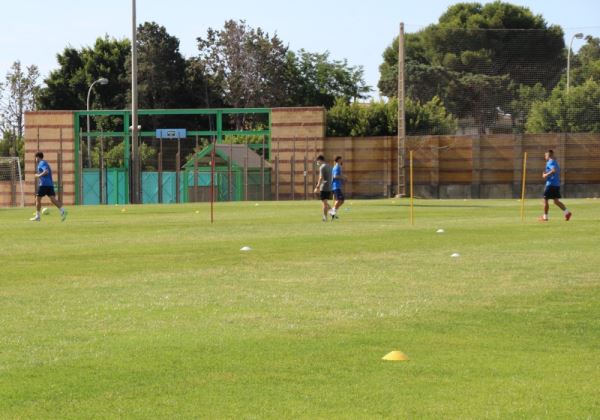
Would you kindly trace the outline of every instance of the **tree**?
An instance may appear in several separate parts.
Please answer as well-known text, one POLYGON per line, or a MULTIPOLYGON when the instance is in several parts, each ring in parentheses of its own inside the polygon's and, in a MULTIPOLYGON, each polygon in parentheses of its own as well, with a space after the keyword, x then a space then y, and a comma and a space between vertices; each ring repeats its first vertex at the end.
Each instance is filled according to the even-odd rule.
POLYGON ((548 99, 544 101, 538 101, 533 104, 526 126, 526 131, 531 133, 554 132, 566 132, 575 133, 579 132, 600 133, 600 82, 590 79, 578 86, 572 86, 567 94, 565 89, 559 86, 554 89, 548 99))
POLYGON ((531 95, 534 99, 529 118, 526 124, 526 130, 533 133, 544 132, 600 132, 600 38, 586 37, 586 43, 572 59, 571 76, 571 82, 568 94, 566 88, 566 73, 560 83, 552 90, 550 96, 544 95, 531 95))
MULTIPOLYGON (((472 117, 481 132, 493 125, 500 111, 508 109, 520 86, 533 86, 539 82, 546 91, 552 89, 559 80, 564 69, 565 57, 563 33, 559 26, 548 26, 540 15, 535 15, 527 8, 497 1, 483 5, 476 3, 459 3, 448 8, 437 23, 413 34, 407 34, 405 39, 406 65, 406 96, 424 102, 438 95, 451 113, 462 118, 472 117)), ((381 77, 378 86, 383 94, 391 97, 397 95, 398 57, 398 38, 383 53, 384 61, 380 67, 381 77)))
POLYGON ((590 36, 586 36, 586 44, 582 46, 576 55, 572 57, 571 64, 571 86, 581 84, 590 78, 597 81, 600 81, 600 38, 590 36))
POLYGON ((233 107, 252 107, 271 106, 281 99, 285 90, 285 70, 287 63, 287 49, 277 35, 271 36, 260 29, 250 28, 243 20, 238 22, 229 19, 225 24, 223 29, 219 31, 209 28, 205 38, 197 38, 199 53, 196 64, 203 69, 212 80, 218 91, 222 93, 224 102, 233 107))
POLYGON ((225 106, 224 96, 221 90, 221 86, 219 82, 210 76, 206 63, 196 57, 192 57, 186 61, 186 82, 190 103, 189 107, 214 108, 220 108, 225 106))
POLYGON ((528 119, 534 103, 543 101, 547 98, 548 94, 545 88, 539 82, 533 86, 524 85, 520 85, 515 94, 514 98, 509 105, 508 111, 512 115, 513 128, 514 132, 523 132, 525 123, 528 119))
POLYGON ((11 156, 21 155, 24 130, 24 112, 34 110, 39 90, 38 80, 40 75, 37 66, 33 65, 27 67, 23 71, 20 61, 14 62, 6 76, 5 89, 4 95, 0 96, 2 99, 0 113, 1 111, 2 123, 0 129, 2 133, 2 141, 11 156))
MULTIPOLYGON (((179 50, 179 39, 168 34, 165 28, 154 22, 146 22, 138 26, 137 33, 139 104, 141 108, 156 109, 163 109, 183 107, 189 103, 186 91, 186 62, 179 50)), ((130 64, 126 67, 130 70, 130 64)))
POLYGON ((94 90, 92 97, 92 109, 121 109, 126 108, 130 82, 127 66, 127 61, 130 54, 130 43, 128 39, 119 40, 107 37, 97 39, 93 47, 85 47, 79 50, 67 46, 62 54, 57 55, 59 68, 52 71, 45 81, 47 87, 42 89, 39 100, 39 108, 44 109, 86 109, 86 103, 88 88, 93 82, 101 77, 105 77, 109 80, 109 84, 94 90))
POLYGON ((346 60, 331 60, 329 53, 312 53, 301 49, 296 53, 288 49, 277 35, 271 36, 260 28, 256 29, 249 27, 244 21, 236 22, 231 20, 226 22, 222 30, 209 29, 205 38, 198 38, 199 55, 192 65, 203 72, 213 92, 221 92, 223 103, 235 107, 315 106, 331 107, 339 96, 347 101, 364 98, 370 89, 365 83, 362 67, 350 67, 346 60))
POLYGON ((290 52, 288 56, 288 62, 291 85, 290 92, 291 101, 290 105, 297 106, 322 106, 329 108, 334 105, 336 99, 341 98, 348 102, 366 98, 371 89, 364 81, 364 71, 361 66, 355 67, 348 65, 347 60, 338 60, 330 61, 329 52, 321 53, 311 53, 302 49, 297 53, 290 52))
MULTIPOLYGON (((348 103, 340 97, 327 113, 327 135, 332 137, 341 136, 374 136, 397 135, 397 120, 398 100, 394 98, 388 102, 378 101, 373 101, 369 103, 348 103)), ((457 126, 457 119, 447 112, 443 104, 439 98, 435 97, 426 103, 422 103, 409 98, 405 102, 405 108, 406 130, 408 135, 422 135, 429 134, 438 135, 455 133, 457 126)))
MULTIPOLYGON (((125 142, 112 139, 105 140, 103 158, 105 167, 112 168, 121 168, 125 166, 124 158, 125 142)), ((147 163, 149 162, 154 162, 156 158, 157 152, 156 148, 153 148, 146 143, 142 143, 139 149, 142 165, 145 170, 156 170, 156 168, 147 163)), ((96 145, 93 149, 91 154, 92 160, 92 164, 95 168, 100 166, 100 146, 96 145)))

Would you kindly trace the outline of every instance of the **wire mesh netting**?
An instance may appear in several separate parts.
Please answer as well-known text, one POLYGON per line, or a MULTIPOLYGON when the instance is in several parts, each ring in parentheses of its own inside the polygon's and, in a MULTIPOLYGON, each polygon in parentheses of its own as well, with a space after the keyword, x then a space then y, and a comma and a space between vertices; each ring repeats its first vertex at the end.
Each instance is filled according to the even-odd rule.
MULTIPOLYGON (((405 86, 407 131, 418 135, 441 134, 481 134, 567 132, 600 132, 600 39, 586 36, 584 45, 576 52, 570 51, 561 28, 555 27, 541 30, 497 29, 463 29, 432 26, 405 36, 405 86), (424 123, 423 111, 413 113, 411 107, 413 103, 429 104, 429 121, 424 123)), ((583 34, 579 33, 572 37, 584 38, 583 34)))
POLYGON ((0 207, 7 206, 24 206, 24 184, 20 161, 18 157, 0 157, 0 207))

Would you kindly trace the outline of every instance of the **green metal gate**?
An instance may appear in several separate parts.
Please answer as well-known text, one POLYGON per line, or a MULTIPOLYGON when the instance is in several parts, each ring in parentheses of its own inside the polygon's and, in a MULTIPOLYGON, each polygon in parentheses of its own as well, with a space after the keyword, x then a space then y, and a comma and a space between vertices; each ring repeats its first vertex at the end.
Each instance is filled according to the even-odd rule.
MULTIPOLYGON (((158 176, 151 171, 146 171, 139 174, 131 174, 131 136, 130 132, 131 112, 127 110, 92 110, 74 112, 75 169, 75 198, 76 204, 122 204, 131 202, 130 191, 131 176, 138 176, 142 187, 140 201, 149 203, 158 202, 158 176), (83 168, 83 152, 82 141, 87 138, 94 139, 106 138, 120 139, 123 143, 122 167, 106 169, 105 186, 102 192, 104 200, 100 198, 100 170, 96 168, 83 168), (120 129, 109 131, 82 131, 86 116, 118 120, 120 129)), ((262 136, 263 143, 249 143, 248 147, 256 151, 261 150, 265 159, 269 159, 271 154, 271 109, 266 108, 230 109, 184 109, 162 110, 138 110, 138 117, 150 116, 157 117, 210 116, 215 118, 215 129, 205 130, 187 129, 187 138, 200 137, 214 139, 217 145, 223 143, 226 137, 239 136, 239 137, 262 136), (228 130, 224 128, 225 122, 233 119, 235 115, 251 115, 254 114, 263 114, 267 121, 263 129, 244 129, 228 130)), ((176 172, 162 172, 163 203, 176 203, 176 172)), ((179 202, 185 202, 188 195, 186 189, 187 179, 181 171, 179 202)), ((156 135, 156 131, 144 131, 143 127, 139 133, 140 139, 153 139, 156 135)))
POLYGON ((84 169, 82 178, 83 186, 83 202, 80 204, 91 205, 97 205, 102 203, 111 204, 127 204, 129 201, 127 195, 127 174, 125 170, 121 168, 106 168, 104 172, 103 198, 100 197, 100 171, 96 169, 84 169))

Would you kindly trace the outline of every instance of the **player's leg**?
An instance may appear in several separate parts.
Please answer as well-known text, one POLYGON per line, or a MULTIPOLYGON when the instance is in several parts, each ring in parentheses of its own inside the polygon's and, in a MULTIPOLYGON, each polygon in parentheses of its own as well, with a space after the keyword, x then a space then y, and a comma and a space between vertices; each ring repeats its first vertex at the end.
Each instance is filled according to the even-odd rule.
POLYGON ((334 208, 336 211, 344 204, 345 200, 342 190, 337 190, 336 198, 336 202, 335 203, 334 208))
POLYGON ((559 198, 555 198, 554 200, 554 204, 560 208, 563 212, 565 220, 568 221, 569 221, 572 215, 572 214, 560 200, 559 198))
POLYGON ((322 199, 322 207, 323 217, 323 221, 327 221, 327 215, 330 209, 330 206, 327 198, 323 198, 325 199, 322 199))
POLYGON ((52 203, 59 209, 61 209, 63 206, 61 202, 57 199, 56 200, 55 196, 51 196, 49 197, 52 203))
POLYGON ((35 200, 36 204, 36 212, 35 216, 30 219, 30 221, 40 221, 41 217, 41 203, 42 195, 41 197, 39 190, 37 194, 36 192, 35 200))
POLYGON ((344 197, 342 191, 339 189, 337 189, 333 191, 334 198, 335 200, 333 208, 329 211, 330 216, 331 214, 332 220, 338 217, 337 214, 337 210, 340 208, 344 201, 344 197))
POLYGON ((549 202, 548 198, 544 197, 543 202, 543 214, 541 218, 539 219, 542 221, 546 221, 548 220, 549 202))
POLYGON ((560 208, 562 211, 566 210, 566 206, 559 200, 561 199, 555 198, 553 200, 554 204, 560 208))
POLYGON ((53 188, 50 194, 49 193, 49 198, 54 205, 60 210, 61 220, 63 222, 66 218, 67 213, 63 206, 63 203, 59 200, 56 198, 53 188))

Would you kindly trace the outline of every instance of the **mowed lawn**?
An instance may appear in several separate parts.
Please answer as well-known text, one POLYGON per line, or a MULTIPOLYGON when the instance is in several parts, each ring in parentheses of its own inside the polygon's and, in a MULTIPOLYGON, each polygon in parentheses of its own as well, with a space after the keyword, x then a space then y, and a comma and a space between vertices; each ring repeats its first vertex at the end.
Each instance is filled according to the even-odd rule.
POLYGON ((71 207, 68 221, 60 223, 56 209, 40 223, 28 222, 32 209, 0 210, 0 418, 382 418, 599 418, 600 408, 600 200, 565 200, 574 215, 570 223, 553 207, 549 223, 538 223, 540 202, 528 200, 525 224, 520 222, 518 200, 416 201, 414 227, 408 221, 408 200, 349 201, 338 222, 321 223, 318 202, 225 203, 216 205, 215 224, 211 226, 208 205, 71 207), (387 362, 380 359, 394 349, 408 354, 409 362, 387 362))

